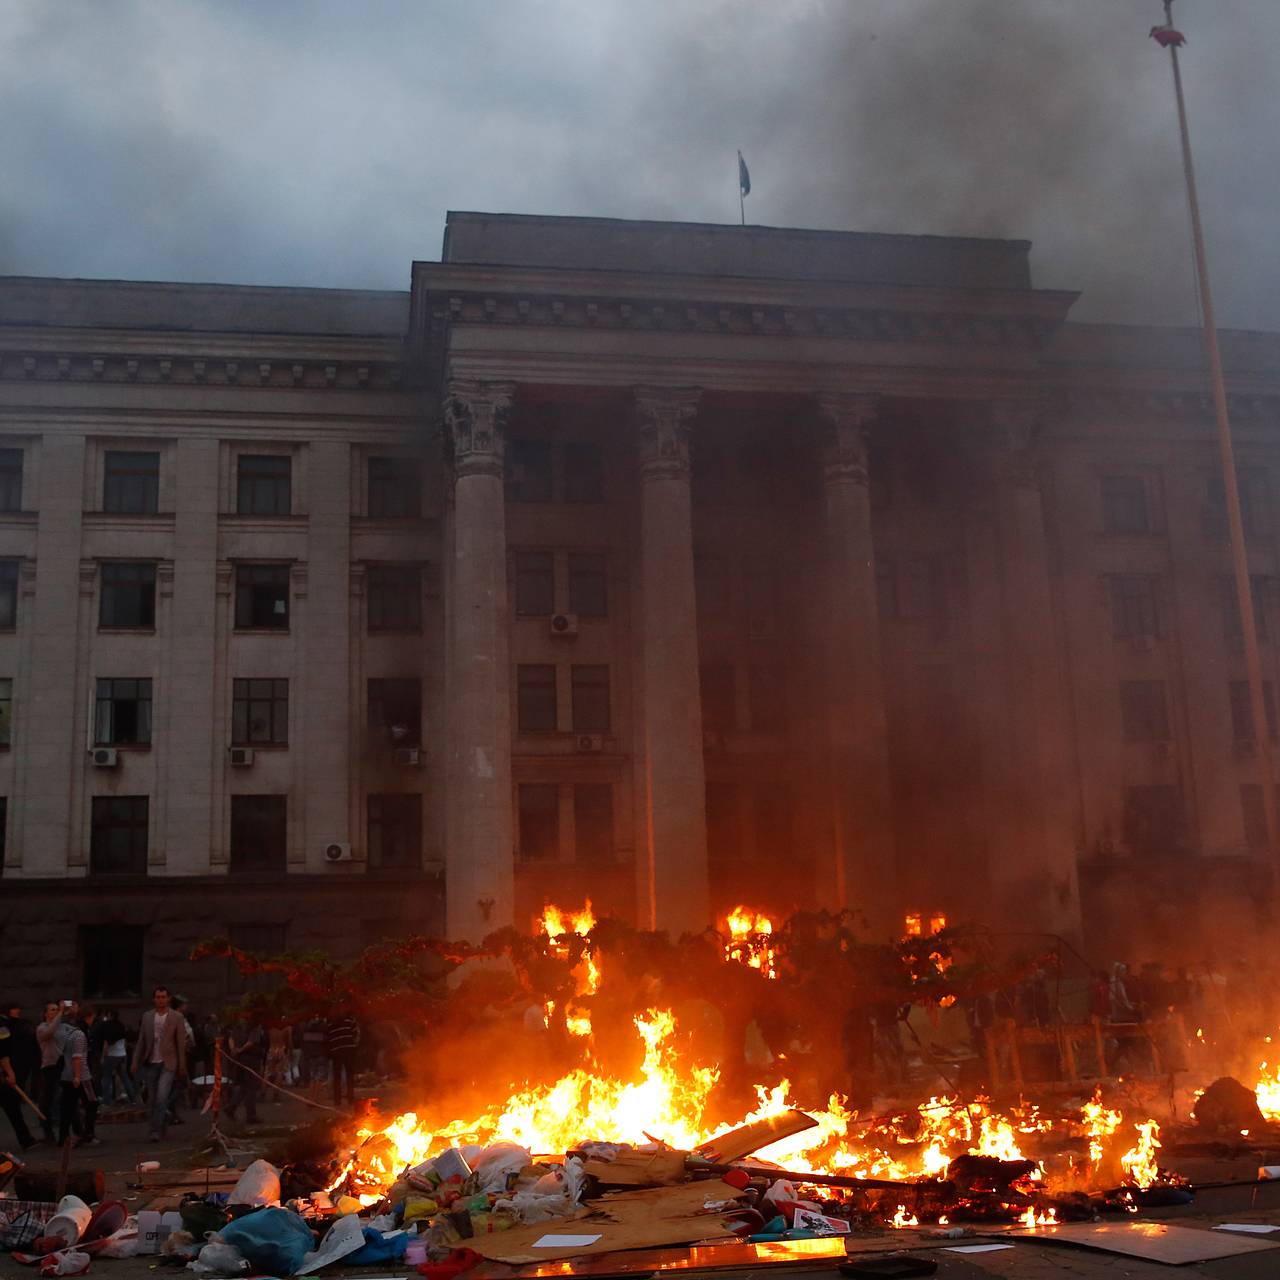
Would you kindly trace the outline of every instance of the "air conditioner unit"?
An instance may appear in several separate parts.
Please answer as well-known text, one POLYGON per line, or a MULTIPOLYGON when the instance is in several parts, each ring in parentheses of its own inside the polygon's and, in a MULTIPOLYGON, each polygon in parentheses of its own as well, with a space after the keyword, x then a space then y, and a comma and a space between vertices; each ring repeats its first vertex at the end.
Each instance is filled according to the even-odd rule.
POLYGON ((418 766, 420 762, 420 749, 416 747, 399 747, 394 749, 394 760, 397 765, 406 766, 418 766))
POLYGON ((579 628, 579 620, 577 614, 558 614, 551 615, 550 622, 550 631, 553 636, 577 636, 579 628))
POLYGON ((748 618, 748 637, 753 640, 760 640, 773 638, 775 631, 775 620, 773 615, 756 615, 748 618))
POLYGON ((91 753, 93 766, 99 768, 116 768, 119 764, 118 752, 115 748, 105 747, 93 748, 91 753))
POLYGON ((352 862, 352 849, 350 843, 342 842, 333 842, 326 845, 323 852, 324 860, 328 863, 352 862))
POLYGON ((576 739, 576 750, 581 753, 595 753, 602 752, 604 748, 604 736, 597 734, 579 734, 576 739))
POLYGON ((243 747, 231 747, 229 751, 229 764, 234 767, 249 767, 253 765, 255 753, 253 748, 243 747))

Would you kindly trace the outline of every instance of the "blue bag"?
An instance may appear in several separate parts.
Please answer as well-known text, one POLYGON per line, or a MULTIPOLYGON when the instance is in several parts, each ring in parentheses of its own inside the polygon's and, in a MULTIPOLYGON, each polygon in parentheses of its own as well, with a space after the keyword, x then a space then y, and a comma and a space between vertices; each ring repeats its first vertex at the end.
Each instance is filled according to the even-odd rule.
POLYGON ((255 1271, 280 1276, 290 1276, 296 1273, 304 1257, 316 1247, 313 1233, 300 1216, 290 1210, 281 1208, 263 1208, 229 1223, 218 1232, 218 1239, 237 1248, 255 1271))

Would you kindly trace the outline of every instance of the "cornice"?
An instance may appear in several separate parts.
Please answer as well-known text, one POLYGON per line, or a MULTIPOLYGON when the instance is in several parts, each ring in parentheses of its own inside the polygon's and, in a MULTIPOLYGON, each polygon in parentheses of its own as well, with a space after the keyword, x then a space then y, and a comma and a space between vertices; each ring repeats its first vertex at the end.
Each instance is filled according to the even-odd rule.
MULTIPOLYGON (((1065 406, 1074 414, 1079 416, 1200 420, 1212 422, 1215 412, 1212 400, 1207 392, 1180 389, 1156 390, 1133 388, 1090 389, 1068 388, 1063 393, 1065 406)), ((1280 387, 1274 393, 1246 392, 1228 392, 1228 415, 1233 422, 1280 425, 1280 387)))

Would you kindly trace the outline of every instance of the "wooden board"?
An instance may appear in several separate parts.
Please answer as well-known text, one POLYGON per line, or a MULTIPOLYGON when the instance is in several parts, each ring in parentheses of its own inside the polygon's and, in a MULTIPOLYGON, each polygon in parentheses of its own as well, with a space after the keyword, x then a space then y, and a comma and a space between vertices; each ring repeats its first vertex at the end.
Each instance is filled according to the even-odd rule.
POLYGON ((712 1138, 702 1146, 701 1152, 717 1165, 730 1163, 782 1139, 816 1126, 818 1121, 799 1110, 791 1110, 781 1114, 734 1129, 712 1138))
POLYGON ((243 1169, 225 1168, 211 1168, 180 1171, 159 1170, 140 1172, 134 1185, 144 1190, 194 1189, 220 1189, 233 1187, 244 1173, 243 1169))
POLYGON ((597 1178, 603 1185, 645 1187, 677 1184, 685 1179, 686 1151, 662 1150, 654 1152, 623 1151, 612 1161, 589 1159, 584 1164, 585 1174, 597 1178))
POLYGON ((1008 1233, 1004 1238, 1029 1243, 1060 1243, 1094 1249, 1171 1265, 1183 1265, 1279 1248, 1280 1244, 1224 1232, 1214 1232, 1156 1222, 1122 1221, 1116 1222, 1064 1224, 1008 1233))

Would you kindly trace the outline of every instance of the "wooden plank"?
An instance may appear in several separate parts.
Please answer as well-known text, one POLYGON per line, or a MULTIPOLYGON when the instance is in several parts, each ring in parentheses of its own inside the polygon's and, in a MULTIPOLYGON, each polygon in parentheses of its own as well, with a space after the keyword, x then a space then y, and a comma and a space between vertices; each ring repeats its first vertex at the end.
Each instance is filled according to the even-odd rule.
POLYGON ((790 1110, 781 1114, 728 1131, 705 1142, 700 1151, 716 1164, 730 1163, 773 1143, 816 1126, 817 1120, 798 1110, 790 1110))
POLYGON ((169 1172, 162 1170, 141 1172, 135 1185, 140 1189, 152 1190, 183 1189, 233 1187, 245 1171, 239 1169, 211 1168, 169 1172))
POLYGON ((677 1184, 686 1178, 685 1164, 687 1152, 672 1150, 662 1150, 654 1152, 623 1152, 613 1161, 590 1159, 583 1164, 585 1173, 596 1178, 604 1185, 619 1186, 648 1187, 677 1184))

